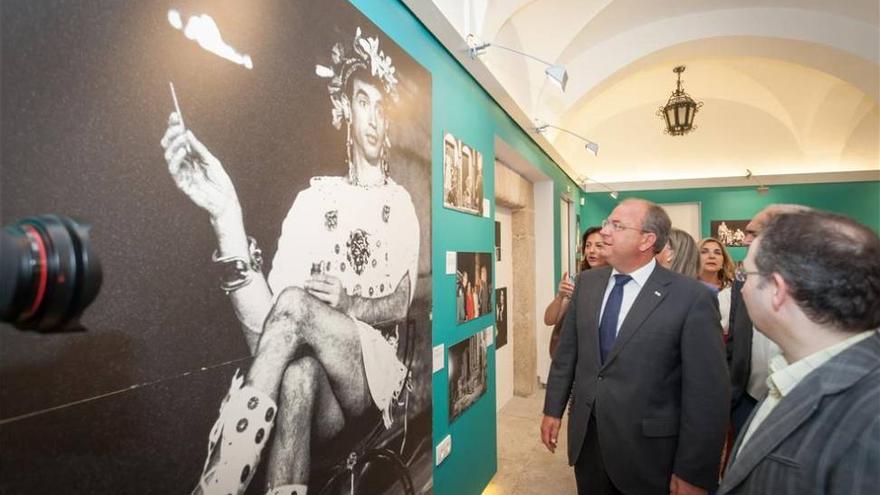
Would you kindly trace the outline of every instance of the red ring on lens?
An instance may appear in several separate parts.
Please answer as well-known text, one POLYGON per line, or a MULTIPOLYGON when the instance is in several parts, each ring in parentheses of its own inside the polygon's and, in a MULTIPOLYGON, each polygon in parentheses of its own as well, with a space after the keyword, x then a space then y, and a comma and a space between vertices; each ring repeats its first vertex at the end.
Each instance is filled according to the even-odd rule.
POLYGON ((39 259, 39 279, 36 294, 31 308, 21 316, 26 318, 32 316, 40 306, 45 295, 48 275, 47 264, 47 257, 46 248, 41 235, 32 225, 23 225, 22 228, 27 231, 30 235, 31 240, 35 242, 39 259))

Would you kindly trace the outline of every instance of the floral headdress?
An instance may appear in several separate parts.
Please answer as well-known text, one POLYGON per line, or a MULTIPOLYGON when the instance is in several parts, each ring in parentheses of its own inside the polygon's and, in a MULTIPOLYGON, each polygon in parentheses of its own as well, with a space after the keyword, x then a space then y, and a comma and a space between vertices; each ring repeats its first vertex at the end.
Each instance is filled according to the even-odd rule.
POLYGON ((345 86, 350 76, 358 69, 368 69, 372 75, 382 82, 384 92, 396 102, 399 98, 395 70, 390 56, 386 56, 378 47, 379 41, 377 37, 363 37, 360 27, 357 27, 351 48, 347 50, 343 44, 338 42, 332 47, 331 56, 332 65, 329 67, 318 64, 315 69, 316 74, 320 77, 329 79, 328 86, 332 108, 331 112, 333 124, 336 129, 340 129, 345 115, 344 110, 345 101, 348 97, 345 93, 345 86))

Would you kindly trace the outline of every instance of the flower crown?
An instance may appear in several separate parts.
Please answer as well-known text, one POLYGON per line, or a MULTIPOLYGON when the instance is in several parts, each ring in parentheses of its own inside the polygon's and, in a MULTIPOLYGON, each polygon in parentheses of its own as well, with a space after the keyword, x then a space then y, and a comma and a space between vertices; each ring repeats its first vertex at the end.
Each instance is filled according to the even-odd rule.
POLYGON ((328 89, 332 106, 331 114, 334 127, 340 129, 345 115, 344 110, 344 101, 348 98, 345 94, 345 86, 352 73, 359 69, 369 69, 372 75, 382 82, 384 91, 393 101, 397 102, 399 98, 395 70, 390 56, 386 56, 378 47, 379 41, 377 37, 367 38, 362 37, 361 28, 357 27, 351 49, 347 52, 342 43, 335 43, 331 51, 331 57, 332 65, 329 67, 317 64, 315 70, 316 74, 320 77, 329 79, 328 89))

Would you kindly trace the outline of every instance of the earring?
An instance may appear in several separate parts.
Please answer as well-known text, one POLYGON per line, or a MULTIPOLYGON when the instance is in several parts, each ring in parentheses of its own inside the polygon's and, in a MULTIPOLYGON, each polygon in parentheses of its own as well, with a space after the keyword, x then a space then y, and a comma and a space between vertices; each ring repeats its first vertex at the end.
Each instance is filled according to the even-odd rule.
POLYGON ((355 172, 352 161, 352 151, 353 143, 351 137, 351 122, 349 119, 347 122, 346 149, 348 170, 349 177, 349 181, 352 185, 356 183, 356 177, 355 172))
POLYGON ((381 170, 386 183, 389 175, 389 168, 388 151, 390 147, 390 141, 386 135, 383 145, 382 149, 380 153, 380 160, 381 170))

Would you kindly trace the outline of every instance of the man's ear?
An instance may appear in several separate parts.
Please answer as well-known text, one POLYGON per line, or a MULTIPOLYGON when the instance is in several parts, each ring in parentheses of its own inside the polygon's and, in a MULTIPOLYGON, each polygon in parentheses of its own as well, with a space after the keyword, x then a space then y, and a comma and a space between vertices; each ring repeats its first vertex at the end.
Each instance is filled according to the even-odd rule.
POLYGON ((639 247, 641 251, 646 251, 650 250, 653 254, 653 249, 656 242, 657 237, 655 233, 643 233, 644 238, 642 242, 639 247))
POLYGON ((771 273, 770 282, 771 288, 772 290, 771 301, 774 311, 778 311, 782 306, 791 296, 790 292, 791 288, 778 272, 771 273))

